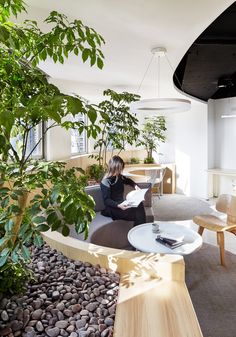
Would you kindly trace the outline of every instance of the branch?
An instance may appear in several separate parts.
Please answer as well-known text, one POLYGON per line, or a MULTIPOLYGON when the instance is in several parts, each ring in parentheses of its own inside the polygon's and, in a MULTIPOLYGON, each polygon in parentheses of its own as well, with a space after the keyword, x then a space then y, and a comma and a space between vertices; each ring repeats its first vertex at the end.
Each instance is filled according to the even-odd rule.
POLYGON ((54 123, 50 126, 45 129, 42 134, 42 138, 41 136, 40 138, 33 148, 30 152, 29 154, 24 161, 23 164, 24 165, 28 160, 31 156, 34 151, 43 139, 44 135, 48 132, 48 130, 54 127, 58 126, 59 125, 55 123, 57 122, 54 123))

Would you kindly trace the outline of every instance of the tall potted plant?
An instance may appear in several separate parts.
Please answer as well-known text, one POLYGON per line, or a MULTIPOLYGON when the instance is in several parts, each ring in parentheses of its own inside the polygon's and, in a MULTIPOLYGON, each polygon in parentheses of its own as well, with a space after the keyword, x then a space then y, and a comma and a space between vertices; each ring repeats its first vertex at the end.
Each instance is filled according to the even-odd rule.
POLYGON ((165 142, 166 138, 165 131, 167 130, 166 125, 166 121, 164 117, 162 116, 152 116, 154 117, 149 117, 145 118, 145 122, 142 129, 140 133, 140 138, 138 139, 137 146, 143 146, 145 149, 147 153, 147 157, 145 158, 144 163, 154 163, 153 152, 158 150, 159 146, 160 146, 160 142, 165 142))
POLYGON ((85 104, 79 97, 72 97, 61 93, 58 88, 48 82, 47 77, 37 66, 39 62, 50 56, 55 62, 63 63, 70 53, 80 54, 84 62, 90 59, 90 66, 96 65, 101 69, 103 65, 103 55, 100 48, 104 40, 95 30, 84 25, 79 19, 70 23, 65 16, 54 11, 45 20, 52 28, 46 33, 42 32, 35 21, 26 21, 20 26, 9 21, 10 13, 16 14, 25 9, 24 3, 20 0, 5 1, 0 3, 0 274, 4 272, 11 265, 22 265, 23 261, 29 259, 30 255, 28 247, 28 243, 42 244, 40 233, 49 229, 55 230, 60 229, 63 235, 69 235, 69 225, 74 225, 77 232, 88 233, 88 226, 94 215, 94 201, 84 191, 86 180, 82 170, 75 168, 65 170, 65 163, 55 162, 36 161, 31 158, 32 153, 42 140, 42 136, 32 149, 28 151, 29 133, 43 121, 46 126, 43 133, 57 126, 67 128, 76 128, 81 132, 86 129, 88 136, 96 137, 101 128, 95 125, 97 114, 94 108, 85 104), (68 117, 78 113, 87 114, 91 124, 87 126, 80 122, 66 121, 68 117), (17 134, 15 145, 11 140, 17 134))
POLYGON ((108 96, 108 98, 97 105, 93 106, 96 110, 100 118, 99 121, 101 127, 101 131, 93 149, 98 150, 98 154, 91 156, 98 160, 98 165, 104 168, 106 165, 108 149, 112 152, 117 149, 119 155, 119 153, 124 150, 127 144, 132 145, 137 141, 139 135, 138 120, 134 113, 130 113, 130 103, 139 100, 139 96, 138 95, 126 92, 118 93, 109 89, 104 91, 104 96, 108 96))

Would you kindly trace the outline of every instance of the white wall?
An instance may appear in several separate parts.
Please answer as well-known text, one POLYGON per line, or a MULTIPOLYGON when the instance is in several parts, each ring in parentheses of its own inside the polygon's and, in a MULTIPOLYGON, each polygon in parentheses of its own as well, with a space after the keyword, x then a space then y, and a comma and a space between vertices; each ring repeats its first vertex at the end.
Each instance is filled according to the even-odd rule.
POLYGON ((45 150, 46 154, 46 159, 49 160, 59 160, 69 158, 71 155, 71 136, 70 131, 68 131, 60 127, 55 127, 48 131, 46 135, 46 146, 45 150))
MULTIPOLYGON (((236 170, 236 157, 235 153, 236 143, 236 118, 222 118, 221 115, 231 115, 236 114, 236 97, 231 97, 233 98, 229 98, 214 100, 209 100, 208 104, 209 116, 209 122, 208 127, 209 131, 212 135, 209 139, 209 143, 208 148, 211 149, 211 160, 209 160, 209 168, 213 168, 230 169, 236 170)), ((219 183, 218 192, 219 194, 226 193, 233 193, 233 186, 236 182, 236 180, 234 177, 226 176, 219 176, 218 179, 218 185, 219 183)))
POLYGON ((170 115, 167 120, 168 138, 168 142, 161 147, 161 151, 165 154, 162 157, 162 162, 176 162, 176 173, 177 193, 181 193, 192 196, 203 198, 207 198, 207 175, 206 171, 207 167, 207 105, 202 103, 197 103, 193 102, 190 111, 170 115))

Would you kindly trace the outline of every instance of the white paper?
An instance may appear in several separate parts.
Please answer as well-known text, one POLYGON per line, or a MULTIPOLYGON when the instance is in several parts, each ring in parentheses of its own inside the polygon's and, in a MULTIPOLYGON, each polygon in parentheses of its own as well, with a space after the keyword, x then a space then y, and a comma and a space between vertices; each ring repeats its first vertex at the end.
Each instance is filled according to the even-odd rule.
POLYGON ((126 206, 131 207, 138 207, 138 206, 141 202, 145 200, 144 196, 148 190, 148 187, 147 189, 143 189, 133 190, 127 194, 126 199, 125 201, 120 204, 126 206))

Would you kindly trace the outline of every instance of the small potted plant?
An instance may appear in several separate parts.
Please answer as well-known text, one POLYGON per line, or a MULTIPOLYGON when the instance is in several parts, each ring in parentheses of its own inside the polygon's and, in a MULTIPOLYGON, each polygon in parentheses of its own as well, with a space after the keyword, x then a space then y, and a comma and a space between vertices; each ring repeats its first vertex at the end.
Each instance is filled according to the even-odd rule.
POLYGON ((130 164, 139 164, 140 163, 140 159, 137 157, 132 157, 130 160, 130 164))
POLYGON ((105 172, 103 166, 102 166, 98 164, 92 164, 87 168, 86 172, 88 176, 88 178, 89 184, 93 184, 100 183, 103 177, 105 172))

